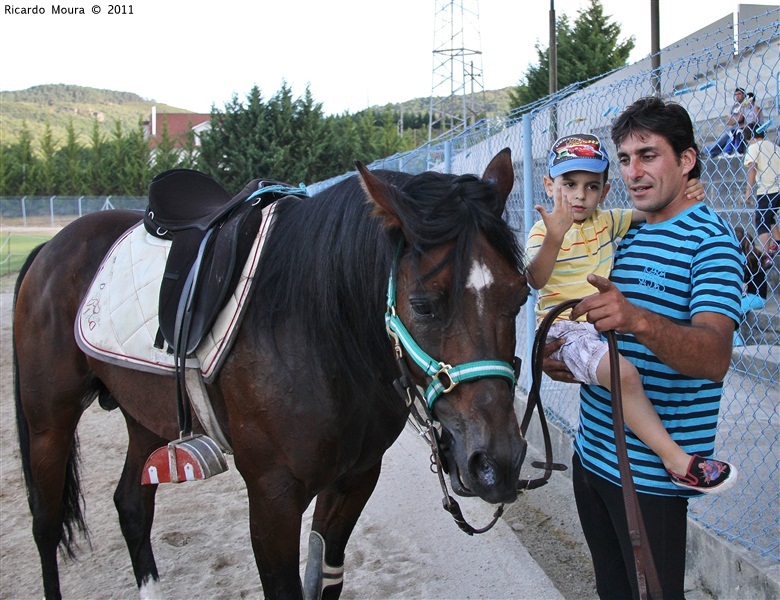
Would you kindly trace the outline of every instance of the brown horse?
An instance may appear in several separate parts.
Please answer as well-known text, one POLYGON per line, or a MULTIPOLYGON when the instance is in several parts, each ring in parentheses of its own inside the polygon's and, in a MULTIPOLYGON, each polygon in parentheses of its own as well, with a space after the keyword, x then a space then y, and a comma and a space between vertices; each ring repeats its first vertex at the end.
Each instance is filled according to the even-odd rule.
MULTIPOLYGON (((264 249, 246 313, 229 356, 208 391, 217 418, 233 450, 236 465, 248 487, 251 541, 264 593, 269 598, 338 597, 341 592, 345 548, 350 535, 377 482, 384 453, 401 432, 410 409, 393 384, 400 372, 384 315, 393 313, 421 352, 451 365, 512 363, 515 346, 515 320, 528 295, 517 238, 501 217, 515 178, 508 148, 493 157, 482 178, 428 173, 417 175, 365 170, 311 198, 285 197, 277 202, 276 219, 264 249), (305 586, 298 571, 302 514, 316 497, 305 586), (395 298, 388 302, 388 282, 392 273, 395 298)), ((175 377, 107 363, 82 353, 74 338, 74 322, 85 294, 107 251, 141 217, 130 211, 106 211, 79 218, 30 255, 17 280, 13 325, 17 418, 22 458, 46 598, 60 598, 57 547, 73 555, 75 534, 85 530, 77 468, 76 429, 82 413, 97 398, 104 409, 121 409, 129 435, 125 466, 113 497, 142 598, 160 595, 159 577, 150 541, 157 485, 141 485, 145 459, 179 435, 175 377)), ((525 448, 513 408, 512 376, 464 376, 426 372, 404 352, 402 361, 419 387, 438 382, 446 389, 431 406, 446 450, 448 473, 457 487, 492 503, 514 502, 525 448)))

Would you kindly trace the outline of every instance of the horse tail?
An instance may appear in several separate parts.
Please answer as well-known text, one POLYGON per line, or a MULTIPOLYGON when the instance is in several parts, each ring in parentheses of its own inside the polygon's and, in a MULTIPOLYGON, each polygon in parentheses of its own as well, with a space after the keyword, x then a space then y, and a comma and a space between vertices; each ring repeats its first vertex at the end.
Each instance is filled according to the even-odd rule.
MULTIPOLYGON (((67 462, 62 500, 62 529, 61 542, 62 548, 70 558, 75 558, 75 530, 81 532, 89 544, 89 538, 82 507, 82 495, 80 487, 79 468, 78 439, 74 436, 73 446, 67 462)), ((33 486, 30 451, 30 435, 29 426, 22 410, 19 383, 19 367, 15 341, 16 331, 14 326, 13 332, 12 355, 14 383, 14 397, 17 429, 22 468, 30 509, 35 515, 38 502, 33 486)), ((32 250, 21 268, 15 284, 13 300, 13 306, 15 309, 21 285, 34 260, 47 243, 43 243, 32 250)))

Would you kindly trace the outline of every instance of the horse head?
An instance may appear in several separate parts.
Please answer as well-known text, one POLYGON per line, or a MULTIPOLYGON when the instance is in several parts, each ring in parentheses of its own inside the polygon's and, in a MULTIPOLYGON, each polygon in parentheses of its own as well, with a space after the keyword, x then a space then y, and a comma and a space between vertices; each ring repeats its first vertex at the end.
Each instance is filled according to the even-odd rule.
POLYGON ((530 293, 522 269, 522 255, 515 236, 502 217, 505 204, 514 182, 510 151, 506 148, 491 161, 482 177, 444 175, 430 172, 415 176, 397 188, 386 183, 358 163, 362 185, 389 235, 397 239, 400 251, 395 270, 393 307, 389 308, 388 330, 404 331, 401 337, 410 337, 415 348, 404 357, 416 384, 434 391, 426 394, 431 414, 441 424, 440 443, 454 491, 464 495, 476 495, 491 503, 515 501, 520 469, 526 450, 514 410, 514 381, 512 366, 516 341, 516 316, 530 293))

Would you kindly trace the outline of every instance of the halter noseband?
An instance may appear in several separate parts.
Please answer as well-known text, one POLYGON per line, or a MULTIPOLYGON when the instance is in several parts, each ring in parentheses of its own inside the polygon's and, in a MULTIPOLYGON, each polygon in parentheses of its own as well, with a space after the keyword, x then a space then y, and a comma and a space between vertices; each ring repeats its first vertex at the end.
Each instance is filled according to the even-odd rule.
POLYGON ((387 308, 385 319, 388 335, 393 341, 397 358, 402 358, 404 348, 414 362, 422 369, 431 380, 425 391, 425 402, 431 413, 435 403, 442 394, 449 393, 461 382, 488 377, 501 377, 508 380, 512 388, 517 384, 513 366, 507 362, 496 360, 482 360, 469 362, 455 367, 433 358, 420 347, 406 328, 396 312, 396 273, 402 247, 401 242, 390 272, 387 296, 387 308))

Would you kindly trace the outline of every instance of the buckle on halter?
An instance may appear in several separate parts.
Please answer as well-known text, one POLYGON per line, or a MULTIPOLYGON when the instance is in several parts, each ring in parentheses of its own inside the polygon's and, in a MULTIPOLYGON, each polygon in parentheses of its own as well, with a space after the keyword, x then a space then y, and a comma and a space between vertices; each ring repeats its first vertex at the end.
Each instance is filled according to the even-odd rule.
POLYGON ((449 370, 453 367, 450 365, 439 361, 439 370, 432 377, 438 379, 443 388, 442 393, 449 393, 458 384, 453 379, 449 372, 449 370), (446 376, 446 377, 450 384, 445 384, 445 382, 442 378, 442 375, 446 376))

